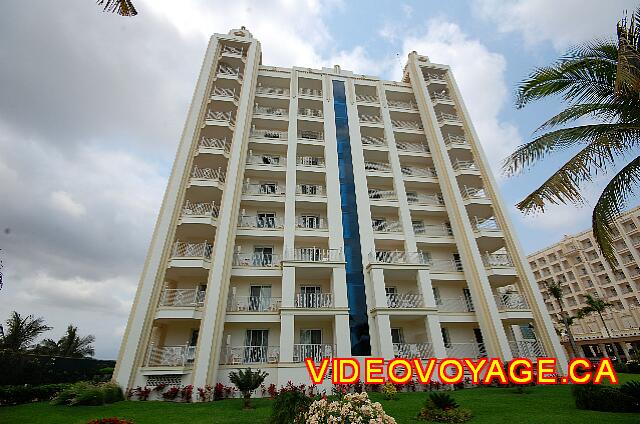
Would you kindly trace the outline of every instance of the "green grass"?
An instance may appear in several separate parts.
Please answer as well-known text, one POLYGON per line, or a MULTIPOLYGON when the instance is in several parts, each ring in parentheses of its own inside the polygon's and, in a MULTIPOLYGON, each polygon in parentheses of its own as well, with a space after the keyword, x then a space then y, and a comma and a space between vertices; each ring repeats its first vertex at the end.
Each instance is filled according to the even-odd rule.
MULTIPOLYGON (((188 404, 165 402, 120 402, 106 406, 82 407, 52 406, 47 403, 37 403, 0 408, 0 423, 59 424, 84 424, 92 418, 115 416, 131 419, 137 424, 179 423, 198 424, 230 423, 265 424, 271 410, 271 401, 267 399, 253 399, 255 410, 243 410, 240 398, 216 402, 188 404)), ((602 423, 611 424, 640 422, 639 414, 608 413, 576 410, 569 386, 540 386, 526 389, 527 394, 515 394, 514 389, 480 388, 450 392, 461 406, 472 410, 474 417, 469 423, 476 424, 529 424, 550 423, 593 424, 602 423)), ((401 393, 397 401, 384 401, 380 393, 372 393, 371 398, 382 403, 386 411, 400 423, 422 423, 415 418, 427 395, 421 392, 411 393, 401 393)), ((640 380, 640 375, 620 374, 620 383, 632 380, 640 380)))

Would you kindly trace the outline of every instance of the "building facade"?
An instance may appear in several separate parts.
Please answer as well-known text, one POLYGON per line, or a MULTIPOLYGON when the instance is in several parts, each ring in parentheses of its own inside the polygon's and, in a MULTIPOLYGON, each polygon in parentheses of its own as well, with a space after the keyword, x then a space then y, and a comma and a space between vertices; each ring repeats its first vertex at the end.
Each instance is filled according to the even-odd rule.
POLYGON ((544 299, 546 307, 562 337, 567 352, 571 351, 562 321, 560 306, 557 300, 550 295, 547 288, 549 283, 554 282, 559 283, 564 291, 562 300, 564 309, 569 316, 575 316, 581 307, 585 307, 586 294, 603 299, 613 304, 603 315, 609 334, 598 314, 594 314, 575 321, 571 329, 574 339, 586 357, 616 356, 613 343, 617 345, 618 354, 628 358, 631 349, 640 350, 640 207, 636 207, 623 214, 615 223, 617 231, 614 240, 614 248, 618 266, 611 268, 598 249, 591 230, 564 237, 562 241, 529 255, 528 259, 544 299))
POLYGON ((211 37, 122 344, 114 379, 125 388, 163 383, 202 386, 228 382, 228 371, 249 365, 269 372, 266 384, 309 383, 303 358, 355 357, 522 357, 557 356, 565 363, 563 351, 530 270, 511 229, 484 156, 449 67, 432 63, 425 57, 411 52, 401 82, 387 81, 335 68, 279 68, 262 65, 260 44, 245 28, 211 37))

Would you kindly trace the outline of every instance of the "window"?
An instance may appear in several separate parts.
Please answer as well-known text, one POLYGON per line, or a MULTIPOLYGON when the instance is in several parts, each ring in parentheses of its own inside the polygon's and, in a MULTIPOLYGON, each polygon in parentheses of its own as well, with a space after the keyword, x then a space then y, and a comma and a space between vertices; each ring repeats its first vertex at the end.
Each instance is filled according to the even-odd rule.
POLYGON ((396 295, 397 293, 397 288, 392 286, 393 287, 385 287, 385 292, 387 296, 392 295, 396 295))
POLYGON ((271 266, 273 262, 273 246, 255 246, 254 249, 253 262, 253 266, 265 267, 266 266, 271 266))
POLYGON ((260 184, 260 194, 276 194, 277 192, 277 184, 273 182, 263 182, 261 183, 260 184))
POLYGON ((252 285, 250 288, 250 295, 248 305, 250 311, 264 311, 268 310, 271 302, 271 286, 256 285, 252 285))
POLYGON ((523 338, 523 339, 530 340, 534 340, 536 339, 535 334, 532 328, 527 324, 528 325, 520 325, 520 331, 523 338))
POLYGON ((467 311, 472 312, 474 311, 474 307, 469 288, 463 288, 463 294, 465 301, 467 311))
POLYGON ((452 346, 450 339, 450 336, 447 328, 442 327, 441 330, 443 341, 446 349, 447 348, 451 348, 452 346))
POLYGON ((260 228, 274 228, 276 227, 275 223, 275 219, 276 215, 274 212, 258 212, 257 217, 257 227, 260 228))
POLYGON ((244 353, 244 362, 249 363, 256 362, 258 363, 267 361, 268 336, 269 330, 256 329, 258 330, 250 329, 246 331, 244 353))
POLYGON ((401 328, 391 328, 392 343, 397 344, 404 344, 405 342, 403 332, 401 328))
POLYGON ((318 329, 301 329, 300 332, 300 344, 307 345, 318 345, 322 344, 322 330, 318 329))
POLYGON ((300 293, 298 297, 298 303, 297 307, 308 308, 317 308, 322 307, 322 298, 320 295, 322 291, 320 286, 312 285, 306 285, 300 287, 300 293))
POLYGON ((300 194, 305 195, 319 195, 321 191, 320 186, 311 184, 300 184, 300 194))
POLYGON ((320 228, 320 217, 316 215, 302 215, 300 219, 300 223, 303 229, 304 228, 315 229, 320 228))

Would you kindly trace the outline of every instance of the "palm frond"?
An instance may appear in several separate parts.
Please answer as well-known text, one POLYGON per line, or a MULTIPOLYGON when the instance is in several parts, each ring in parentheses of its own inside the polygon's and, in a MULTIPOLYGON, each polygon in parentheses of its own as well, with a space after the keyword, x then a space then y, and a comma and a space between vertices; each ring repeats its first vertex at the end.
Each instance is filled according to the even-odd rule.
POLYGON ((583 118, 597 119, 603 122, 611 123, 636 119, 640 119, 637 115, 637 105, 617 101, 606 103, 587 103, 572 105, 546 121, 534 131, 537 132, 568 123, 583 118))
POLYGON ((618 56, 615 88, 617 93, 622 96, 630 94, 636 97, 640 91, 640 7, 628 19, 626 16, 617 24, 618 50, 618 56))
POLYGON ((640 157, 637 157, 630 162, 614 176, 604 189, 593 210, 592 219, 593 234, 598 246, 606 260, 613 266, 616 260, 613 247, 614 223, 624 209, 628 196, 633 193, 635 187, 640 181, 640 157))
POLYGON ((133 16, 137 15, 137 11, 131 0, 97 0, 97 4, 103 7, 103 11, 112 13, 116 13, 122 16, 133 16))

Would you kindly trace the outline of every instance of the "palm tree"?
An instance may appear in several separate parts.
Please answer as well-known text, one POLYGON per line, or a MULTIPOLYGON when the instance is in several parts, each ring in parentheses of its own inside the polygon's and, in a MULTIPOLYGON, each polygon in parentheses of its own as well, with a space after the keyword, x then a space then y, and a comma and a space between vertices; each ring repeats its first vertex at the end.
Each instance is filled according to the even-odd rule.
POLYGON ((554 153, 569 149, 581 149, 541 185, 516 205, 522 212, 543 212, 549 204, 584 203, 581 186, 618 164, 625 164, 608 182, 594 207, 592 214, 593 233, 599 247, 607 261, 615 267, 615 257, 612 245, 615 222, 640 179, 640 157, 635 155, 640 139, 640 7, 630 18, 621 20, 617 25, 618 41, 592 41, 572 49, 552 65, 534 70, 517 88, 516 106, 521 109, 530 102, 558 94, 567 105, 566 109, 546 121, 536 130, 537 136, 531 141, 519 147, 504 161, 503 170, 508 175, 520 174, 554 153), (593 121, 583 125, 569 126, 585 119, 593 121))
POLYGON ((573 318, 568 316, 564 309, 562 288, 559 283, 554 281, 546 284, 548 291, 551 295, 557 302, 560 308, 562 320, 565 330, 571 346, 572 352, 572 357, 582 356, 581 351, 576 343, 571 330, 571 325, 573 322, 573 318))
POLYGON ((51 339, 44 339, 33 351, 45 355, 67 357, 80 358, 89 356, 93 356, 95 352, 92 344, 95 340, 95 336, 91 335, 80 337, 76 326, 69 325, 65 334, 57 342, 51 339))
POLYGON ((24 351, 28 349, 32 346, 35 339, 41 334, 51 329, 51 327, 47 326, 42 317, 34 318, 33 314, 23 318, 19 313, 13 311, 10 317, 6 322, 6 329, 4 334, 0 340, 0 348, 16 351, 24 351))
POLYGON ((244 409, 250 409, 251 405, 250 401, 252 392, 260 386, 268 375, 268 373, 259 370, 253 371, 250 367, 245 370, 238 370, 237 372, 233 371, 229 374, 229 379, 238 389, 243 394, 244 402, 244 409))
POLYGON ((612 345, 616 356, 616 361, 622 358, 617 349, 616 345, 613 341, 610 331, 603 317, 602 313, 613 306, 613 304, 604 300, 590 295, 586 295, 585 303, 588 305, 579 310, 577 314, 577 318, 581 319, 594 313, 597 313, 600 318, 605 329, 608 337, 612 341, 612 345))
POLYGON ((97 5, 104 6, 102 10, 109 12, 118 14, 122 16, 134 16, 138 14, 131 0, 97 0, 97 5))

